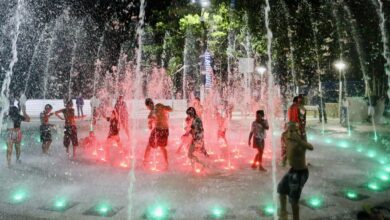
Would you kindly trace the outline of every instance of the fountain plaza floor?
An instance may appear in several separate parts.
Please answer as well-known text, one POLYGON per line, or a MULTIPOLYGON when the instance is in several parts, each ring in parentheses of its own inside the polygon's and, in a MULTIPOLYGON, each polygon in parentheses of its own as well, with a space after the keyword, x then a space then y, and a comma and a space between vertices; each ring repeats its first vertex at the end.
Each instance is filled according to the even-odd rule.
MULTIPOLYGON (((253 118, 244 119, 238 116, 231 122, 227 133, 229 154, 223 158, 219 156, 221 151, 220 142, 214 141, 216 133, 206 131, 206 147, 212 155, 207 161, 209 168, 198 172, 191 171, 184 152, 179 155, 175 154, 182 128, 182 119, 171 119, 171 131, 168 149, 170 165, 169 170, 162 172, 161 156, 158 151, 151 153, 151 162, 147 168, 142 167, 142 159, 148 135, 144 120, 140 120, 133 135, 136 139, 128 141, 126 137, 121 137, 127 147, 131 143, 135 144, 135 179, 133 190, 130 194, 131 155, 119 156, 119 152, 113 148, 114 162, 105 162, 100 159, 101 152, 80 147, 77 160, 69 160, 62 145, 61 128, 53 133, 54 140, 50 150, 50 155, 42 155, 39 140, 38 130, 39 123, 37 119, 22 125, 24 132, 21 164, 15 163, 14 154, 11 168, 6 167, 4 137, 2 137, 0 163, 0 219, 186 219, 271 219, 274 211, 272 173, 271 159, 272 155, 270 143, 271 134, 268 134, 264 158, 267 172, 250 169, 250 162, 255 152, 247 144, 249 125, 253 118), (130 218, 128 210, 132 210, 130 218)), ((304 188, 301 199, 301 219, 354 219, 355 214, 365 204, 390 206, 390 156, 384 149, 390 145, 389 127, 378 125, 378 139, 375 143, 372 130, 369 124, 353 124, 352 136, 348 136, 346 129, 339 126, 337 119, 330 119, 325 126, 325 135, 320 134, 322 126, 313 118, 308 120, 308 139, 314 146, 314 151, 307 152, 310 176, 304 188)), ((78 121, 79 139, 87 136, 88 128, 88 120, 78 121)), ((100 120, 97 131, 98 139, 103 140, 106 136, 108 123, 100 120)), ((280 129, 274 131, 278 159, 280 154, 280 129)), ((276 183, 288 169, 277 165, 276 183)), ((59 126, 60 122, 53 120, 59 126)))

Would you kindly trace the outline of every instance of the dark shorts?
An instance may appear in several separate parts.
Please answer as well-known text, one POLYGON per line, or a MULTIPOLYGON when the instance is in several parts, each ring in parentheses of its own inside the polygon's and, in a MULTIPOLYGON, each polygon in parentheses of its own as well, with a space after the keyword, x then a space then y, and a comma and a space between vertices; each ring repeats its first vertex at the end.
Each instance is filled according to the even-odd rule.
POLYGON ((49 125, 41 125, 40 128, 40 136, 41 142, 45 142, 52 141, 52 137, 50 127, 49 125))
POLYGON ((162 147, 166 147, 168 143, 169 129, 161 128, 154 128, 151 132, 149 139, 149 146, 153 147, 151 148, 162 147))
POLYGON ((309 175, 308 169, 303 170, 295 171, 291 168, 284 176, 279 183, 277 189, 278 193, 288 195, 290 203, 298 203, 301 195, 302 190, 305 184, 308 179, 309 175))
POLYGON ((63 143, 65 147, 69 147, 71 141, 73 146, 78 146, 77 129, 77 127, 73 125, 74 126, 65 126, 64 137, 63 143))
POLYGON ((264 148, 265 143, 264 139, 253 138, 253 148, 264 148))

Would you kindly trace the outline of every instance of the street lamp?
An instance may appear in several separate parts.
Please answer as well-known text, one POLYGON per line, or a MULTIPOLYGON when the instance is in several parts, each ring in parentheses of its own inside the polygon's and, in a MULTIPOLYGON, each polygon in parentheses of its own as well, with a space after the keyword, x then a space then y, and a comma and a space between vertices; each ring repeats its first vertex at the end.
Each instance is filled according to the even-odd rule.
POLYGON ((334 62, 334 65, 339 72, 339 112, 341 111, 341 107, 342 93, 342 71, 346 68, 346 64, 341 60, 334 62))
POLYGON ((256 72, 260 74, 262 77, 263 75, 267 70, 266 67, 262 66, 258 66, 257 68, 256 66, 256 72))
MULTIPOLYGON (((342 82, 342 72, 346 69, 347 65, 341 60, 337 61, 336 61, 334 65, 339 72, 339 113, 341 114, 342 103, 342 87, 343 89, 342 82)), ((347 116, 347 120, 349 136, 350 134, 349 116, 349 110, 347 106, 347 113, 346 111, 347 116)), ((346 86, 345 84, 344 86, 346 86)), ((340 114, 340 118, 341 116, 340 114)))
POLYGON ((340 71, 344 70, 346 68, 346 64, 341 60, 339 61, 338 61, 334 64, 336 68, 340 71))
POLYGON ((200 5, 201 3, 202 8, 205 8, 210 6, 210 0, 200 0, 200 5))

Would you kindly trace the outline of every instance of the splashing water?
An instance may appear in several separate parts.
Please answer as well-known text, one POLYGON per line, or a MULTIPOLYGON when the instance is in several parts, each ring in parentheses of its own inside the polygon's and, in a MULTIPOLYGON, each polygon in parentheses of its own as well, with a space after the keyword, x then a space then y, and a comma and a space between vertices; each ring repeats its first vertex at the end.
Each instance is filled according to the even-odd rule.
POLYGON ((102 64, 100 59, 100 55, 104 40, 104 33, 102 33, 102 36, 100 38, 100 42, 98 48, 95 64, 94 74, 93 87, 93 95, 96 95, 96 83, 100 75, 101 69, 101 64, 102 64))
POLYGON ((84 20, 82 20, 79 24, 76 30, 76 33, 73 46, 72 52, 71 67, 69 75, 68 92, 68 100, 70 100, 72 99, 71 94, 72 96, 72 78, 76 76, 75 70, 74 69, 74 65, 76 57, 77 45, 78 45, 77 43, 80 36, 81 29, 84 23, 84 20))
POLYGON ((308 5, 310 11, 309 14, 310 14, 309 19, 310 17, 310 23, 312 27, 313 32, 313 36, 315 45, 316 63, 318 77, 319 91, 320 103, 321 113, 322 121, 321 119, 322 127, 322 133, 324 136, 325 129, 325 125, 324 111, 325 111, 323 103, 323 97, 322 88, 321 75, 322 71, 320 65, 319 47, 318 42, 317 36, 318 30, 317 23, 314 23, 312 20, 312 9, 310 3, 309 5, 307 1, 304 2, 308 5))
MULTIPOLYGON (((268 76, 268 91, 269 95, 268 100, 268 107, 273 106, 274 92, 273 88, 274 82, 272 72, 272 55, 271 51, 272 47, 272 41, 273 35, 270 26, 269 14, 271 9, 270 7, 269 0, 266 0, 265 15, 265 24, 267 31, 267 50, 268 58, 267 67, 269 75, 268 76)), ((271 135, 272 156, 272 171, 273 193, 273 199, 275 206, 276 208, 277 206, 277 202, 276 179, 276 144, 275 135, 271 135)), ((269 112, 270 124, 270 128, 271 134, 272 134, 275 129, 275 117, 274 112, 275 111, 269 112)), ((277 219, 277 214, 278 213, 274 212, 274 219, 277 219)))
POLYGON ((388 77, 388 89, 387 94, 390 99, 390 50, 388 46, 389 41, 388 43, 389 38, 388 33, 385 26, 386 21, 383 8, 383 3, 381 0, 377 0, 378 2, 378 4, 376 4, 375 0, 372 0, 373 4, 377 7, 377 12, 380 20, 379 25, 381 32, 382 41, 383 45, 383 52, 382 54, 384 58, 386 61, 385 68, 385 72, 388 77))
POLYGON ((44 38, 44 36, 47 30, 47 25, 45 25, 44 29, 40 35, 38 42, 35 46, 34 49, 33 55, 31 59, 31 65, 30 63, 27 75, 27 78, 25 83, 23 95, 24 93, 25 95, 28 87, 31 74, 32 67, 33 68, 36 64, 35 60, 36 61, 37 60, 36 57, 40 46, 44 38))
POLYGON ((293 94, 298 95, 299 93, 299 89, 297 81, 296 73, 295 68, 295 60, 294 53, 295 49, 294 49, 292 36, 293 32, 291 28, 290 21, 289 22, 290 16, 290 14, 287 7, 285 2, 283 1, 281 1, 283 10, 284 10, 285 18, 287 22, 288 30, 288 37, 290 52, 291 68, 291 72, 293 79, 293 94))
MULTIPOLYGON (((140 83, 143 78, 141 75, 141 71, 142 47, 143 27, 144 23, 145 9, 146 5, 145 4, 145 0, 141 0, 139 16, 139 23, 137 28, 138 40, 138 44, 136 64, 136 75, 139 88, 136 91, 135 98, 140 98, 142 89, 142 87, 140 83)), ((130 182, 128 192, 128 219, 134 219, 133 206, 133 197, 135 182, 136 182, 135 169, 136 160, 135 153, 135 148, 137 144, 136 135, 135 133, 137 129, 136 125, 133 121, 132 125, 132 133, 133 137, 131 139, 131 167, 131 171, 129 175, 130 182)), ((134 121, 135 119, 135 110, 133 105, 133 108, 131 114, 134 121)))
POLYGON ((46 62, 44 71, 43 86, 43 98, 46 99, 46 96, 48 84, 48 74, 50 66, 50 61, 52 60, 53 54, 53 45, 56 39, 55 40, 56 34, 56 32, 61 25, 62 27, 62 24, 60 22, 60 18, 57 18, 50 37, 49 46, 46 58, 46 62))
POLYGON ((145 2, 145 0, 141 0, 139 18, 139 23, 136 32, 138 36, 137 42, 138 42, 137 54, 136 61, 136 67, 135 72, 136 76, 137 88, 135 91, 135 98, 137 99, 142 98, 143 94, 143 87, 140 85, 143 85, 142 81, 143 79, 143 72, 141 72, 141 68, 143 44, 143 36, 144 32, 143 28, 144 24, 145 8, 146 7, 145 2))
MULTIPOLYGON (((370 88, 368 84, 368 81, 367 68, 365 64, 365 57, 363 53, 363 50, 361 46, 361 42, 358 33, 357 28, 356 21, 353 19, 352 14, 348 6, 344 4, 344 6, 343 7, 347 14, 352 28, 352 35, 354 39, 359 58, 359 60, 365 83, 366 87, 368 91, 366 95, 368 95, 368 97, 369 105, 372 106, 371 93, 370 88)), ((377 134, 374 114, 371 114, 371 120, 374 133, 375 141, 376 143, 377 139, 377 134)))
POLYGON ((10 104, 8 100, 9 96, 9 88, 11 80, 13 73, 13 68, 16 63, 17 63, 18 59, 17 44, 20 32, 20 28, 22 21, 22 12, 24 4, 24 0, 18 0, 17 3, 14 19, 14 29, 12 43, 12 59, 9 65, 9 69, 6 73, 3 82, 1 90, 0 99, 1 108, 0 117, 0 133, 1 135, 3 124, 3 119, 5 114, 8 109, 10 104))

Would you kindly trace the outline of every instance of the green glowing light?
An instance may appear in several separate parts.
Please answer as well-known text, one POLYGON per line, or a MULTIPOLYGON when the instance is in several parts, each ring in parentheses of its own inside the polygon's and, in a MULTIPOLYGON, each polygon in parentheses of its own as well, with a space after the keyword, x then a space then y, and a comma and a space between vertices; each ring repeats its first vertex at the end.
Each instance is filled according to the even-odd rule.
POLYGON ((362 153, 364 150, 362 146, 360 146, 356 148, 356 151, 360 153, 362 153))
POLYGON ((376 182, 369 182, 367 185, 368 189, 372 190, 373 191, 377 191, 381 190, 381 189, 380 185, 376 182))
POLYGON ((307 200, 308 207, 309 205, 310 207, 315 209, 319 208, 323 205, 323 201, 324 202, 322 198, 317 196, 312 196, 314 197, 311 197, 308 199, 307 200))
POLYGON ((8 144, 4 143, 1 145, 1 149, 4 151, 8 150, 7 149, 7 145, 8 144))
POLYGON ((211 211, 211 213, 212 217, 217 219, 222 218, 223 218, 224 214, 225 214, 225 210, 223 208, 219 207, 214 207, 211 211))
POLYGON ((344 194, 347 198, 353 200, 358 198, 358 194, 357 191, 353 190, 346 190, 344 194))
POLYGON ((159 205, 150 206, 152 207, 148 208, 147 215, 147 219, 156 220, 164 219, 168 219, 169 215, 169 211, 168 207, 164 206, 165 205, 157 204, 159 205))
POLYGON ((270 216, 274 214, 275 210, 274 206, 271 204, 267 204, 269 205, 264 206, 263 211, 266 216, 270 216))
POLYGON ((378 162, 383 165, 387 163, 388 161, 389 160, 385 157, 380 157, 382 158, 379 158, 378 162))
POLYGON ((383 169, 385 170, 383 171, 390 172, 390 164, 386 164, 388 165, 385 165, 383 169))
POLYGON ((367 156, 371 158, 374 158, 376 155, 377 154, 376 151, 372 150, 370 150, 367 152, 367 156))
POLYGON ((338 146, 342 148, 348 148, 349 147, 349 143, 345 141, 341 141, 343 142, 339 142, 338 146))
POLYGON ((27 198, 27 190, 23 189, 18 189, 14 191, 11 195, 11 202, 17 204, 15 203, 20 203, 26 200, 27 198))
POLYGON ((67 203, 66 199, 64 198, 59 198, 55 200, 54 203, 54 207, 58 209, 61 209, 66 207, 67 203))
POLYGON ((96 210, 99 214, 103 216, 108 214, 111 210, 112 212, 112 207, 109 203, 103 202, 101 203, 96 206, 96 210))
POLYGON ((377 174, 377 178, 378 178, 382 181, 386 182, 390 180, 390 178, 388 174, 383 172, 382 174, 382 172, 377 174))
POLYGON ((326 138, 325 141, 326 144, 330 144, 333 143, 333 140, 329 138, 326 138))
POLYGON ((376 143, 378 139, 378 137, 376 133, 375 133, 373 138, 376 143))
POLYGON ((315 136, 313 135, 308 135, 308 137, 307 137, 309 141, 313 141, 315 138, 315 136))

